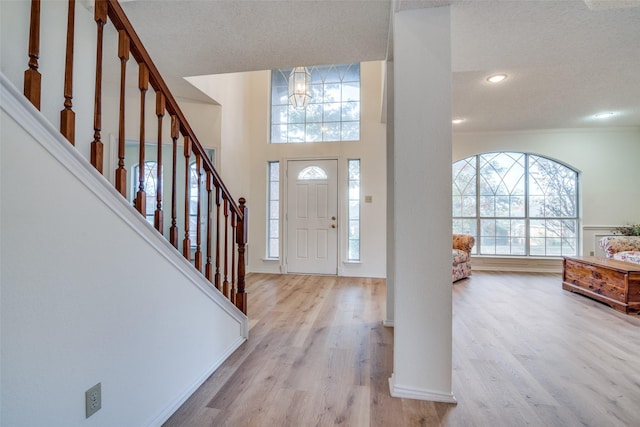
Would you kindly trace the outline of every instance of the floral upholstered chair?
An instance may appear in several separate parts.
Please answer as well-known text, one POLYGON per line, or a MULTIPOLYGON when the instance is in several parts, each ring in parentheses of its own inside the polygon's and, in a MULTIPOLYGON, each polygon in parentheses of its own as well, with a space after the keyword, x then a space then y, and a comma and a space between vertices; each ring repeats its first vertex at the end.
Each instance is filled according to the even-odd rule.
POLYGON ((600 239, 599 244, 603 251, 604 251, 607 258, 612 258, 617 260, 631 262, 640 264, 640 236, 607 236, 600 239))
POLYGON ((453 234, 452 263, 452 281, 454 282, 469 276, 471 273, 471 251, 475 243, 475 239, 472 235, 462 234, 453 234))

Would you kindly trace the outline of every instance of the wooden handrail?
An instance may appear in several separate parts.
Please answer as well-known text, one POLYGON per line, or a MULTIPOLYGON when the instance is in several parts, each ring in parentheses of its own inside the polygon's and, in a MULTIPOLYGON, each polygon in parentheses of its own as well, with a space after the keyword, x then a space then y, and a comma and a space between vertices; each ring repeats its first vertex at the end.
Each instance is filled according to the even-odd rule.
MULTIPOLYGON (((135 207, 142 216, 147 217, 147 203, 154 203, 153 227, 164 236, 163 175, 163 120, 166 113, 171 117, 170 133, 172 153, 171 164, 171 216, 168 237, 171 244, 228 299, 246 314, 247 304, 245 289, 245 255, 247 235, 247 211, 244 197, 235 202, 162 77, 117 0, 95 0, 94 19, 96 26, 96 64, 93 125, 93 139, 91 146, 90 162, 101 174, 103 170, 102 113, 103 53, 114 54, 110 46, 104 49, 105 29, 110 20, 117 34, 117 54, 120 64, 117 131, 117 166, 114 177, 114 187, 126 199, 128 190, 135 207), (140 99, 139 120, 139 147, 137 159, 138 170, 129 183, 125 159, 127 154, 125 121, 129 121, 131 116, 124 113, 127 105, 126 90, 127 64, 132 55, 138 66, 138 87, 140 99), (146 180, 153 169, 146 167, 146 99, 150 83, 155 92, 157 127, 156 185, 154 189, 146 180), (180 213, 184 213, 182 248, 179 248, 178 197, 183 197, 181 188, 178 195, 178 179, 184 186, 184 203, 180 213), (185 172, 178 175, 178 141, 182 137, 185 172), (192 204, 191 189, 197 187, 197 205, 192 204), (147 193, 155 191, 155 201, 147 200, 147 193), (196 174, 192 176, 192 160, 195 160, 196 174), (191 224, 191 214, 197 218, 197 223, 191 224), (206 265, 202 260, 206 246, 206 265), (205 230, 206 226, 206 245, 202 241, 205 230), (196 245, 192 260, 192 244, 196 245), (203 176, 207 183, 203 188, 203 176)), ((60 131, 73 145, 75 137, 75 114, 72 108, 75 22, 75 0, 68 0, 66 49, 64 59, 64 108, 60 114, 60 131)), ((40 47, 40 0, 31 0, 28 55, 29 66, 24 75, 24 95, 39 109, 42 92, 38 62, 40 47)))
MULTIPOLYGON (((163 106, 171 117, 171 136, 173 145, 172 196, 172 216, 169 240, 178 249, 176 189, 177 141, 181 133, 184 143, 185 173, 184 236, 182 248, 183 257, 191 261, 190 212, 190 158, 195 157, 198 181, 198 196, 195 265, 198 271, 202 272, 201 235, 200 223, 201 185, 202 169, 207 180, 206 192, 207 196, 207 263, 204 269, 205 277, 243 312, 247 314, 247 300, 245 290, 245 256, 247 237, 247 216, 246 200, 242 198, 236 203, 189 124, 168 87, 117 0, 96 0, 96 4, 105 2, 108 6, 108 15, 116 30, 127 35, 128 50, 140 66, 144 68, 144 75, 156 93, 161 94, 163 106), (232 272, 231 283, 228 282, 229 243, 229 230, 233 233, 231 240, 231 266, 232 272), (211 263, 212 228, 215 232, 215 274, 211 263), (210 197, 215 197, 215 210, 212 202, 210 197), (235 251, 237 245, 237 265, 235 251), (228 222, 231 214, 231 226, 228 222), (224 247, 220 244, 224 238, 224 247)), ((160 134, 161 120, 160 107, 157 107, 160 134)), ((159 144, 158 155, 158 163, 160 168, 161 150, 159 144)), ((156 221, 156 228, 161 229, 161 222, 156 221)), ((141 160, 145 149, 140 147, 141 160)), ((157 210, 161 213, 159 198, 157 210)), ((161 181, 160 170, 157 179, 161 181)), ((145 144, 142 136, 140 143, 145 144)), ((144 209, 140 214, 145 215, 144 209)), ((126 170, 121 173, 126 175, 126 170)))
POLYGON ((108 4, 108 15, 114 26, 118 30, 124 30, 127 34, 130 40, 130 50, 135 60, 139 63, 145 63, 148 68, 150 83, 156 92, 162 92, 166 99, 166 108, 169 114, 176 116, 180 125, 180 130, 183 135, 188 135, 193 146, 193 150, 202 157, 204 170, 212 173, 215 185, 221 188, 223 199, 226 199, 230 204, 230 208, 234 210, 239 217, 243 215, 238 205, 233 198, 217 172, 213 164, 206 154, 205 150, 193 131, 169 89, 133 27, 121 6, 117 0, 96 0, 96 3, 105 2, 108 4))

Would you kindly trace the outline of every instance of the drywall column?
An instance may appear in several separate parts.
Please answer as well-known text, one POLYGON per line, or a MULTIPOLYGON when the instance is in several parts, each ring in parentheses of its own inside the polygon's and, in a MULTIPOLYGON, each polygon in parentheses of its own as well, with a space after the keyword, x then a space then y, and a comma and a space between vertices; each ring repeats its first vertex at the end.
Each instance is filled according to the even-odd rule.
POLYGON ((394 43, 395 151, 395 312, 394 371, 390 381, 391 394, 396 397, 445 402, 456 402, 451 390, 452 352, 451 214, 451 59, 450 7, 441 7, 397 12, 394 19, 394 43))
POLYGON ((387 162, 387 247, 386 271, 387 273, 386 284, 387 297, 386 304, 386 316, 384 322, 384 326, 394 326, 395 312, 394 294, 395 280, 395 236, 393 226, 395 222, 394 187, 394 170, 395 166, 394 159, 394 94, 393 69, 394 65, 392 61, 386 62, 386 101, 387 109, 386 114, 387 162))

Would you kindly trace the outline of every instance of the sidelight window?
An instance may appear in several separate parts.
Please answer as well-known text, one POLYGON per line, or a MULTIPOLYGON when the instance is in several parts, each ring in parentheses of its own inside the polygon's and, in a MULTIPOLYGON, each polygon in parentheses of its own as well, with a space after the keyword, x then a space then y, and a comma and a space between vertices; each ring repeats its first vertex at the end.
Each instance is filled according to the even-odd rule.
POLYGON ((275 259, 279 258, 279 229, 280 193, 280 176, 279 161, 268 162, 268 208, 267 241, 267 258, 275 259))
POLYGON ((360 206, 360 159, 350 159, 348 162, 348 257, 348 261, 360 261, 360 206))

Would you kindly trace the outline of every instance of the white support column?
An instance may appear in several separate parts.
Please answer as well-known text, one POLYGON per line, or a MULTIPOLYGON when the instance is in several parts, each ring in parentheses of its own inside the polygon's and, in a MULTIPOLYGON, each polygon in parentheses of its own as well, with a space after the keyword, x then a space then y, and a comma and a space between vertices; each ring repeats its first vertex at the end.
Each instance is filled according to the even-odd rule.
POLYGON ((391 60, 386 63, 386 91, 387 113, 386 111, 387 135, 387 232, 386 236, 387 246, 387 257, 386 270, 387 274, 386 285, 387 294, 386 317, 384 321, 384 325, 390 327, 394 327, 395 313, 394 293, 395 281, 395 238, 393 226, 395 219, 395 211, 394 198, 395 200, 394 175, 395 164, 394 161, 394 92, 393 69, 394 65, 391 60))
POLYGON ((395 300, 394 371, 390 381, 391 396, 445 402, 455 402, 451 386, 452 362, 451 209, 451 43, 449 6, 397 12, 394 18, 394 60, 395 136, 394 141, 395 181, 395 300))

